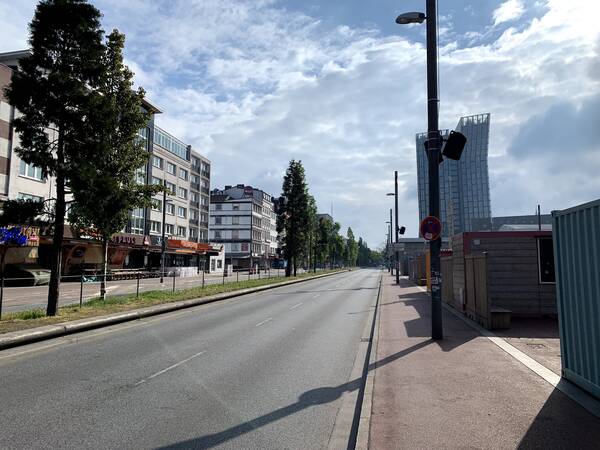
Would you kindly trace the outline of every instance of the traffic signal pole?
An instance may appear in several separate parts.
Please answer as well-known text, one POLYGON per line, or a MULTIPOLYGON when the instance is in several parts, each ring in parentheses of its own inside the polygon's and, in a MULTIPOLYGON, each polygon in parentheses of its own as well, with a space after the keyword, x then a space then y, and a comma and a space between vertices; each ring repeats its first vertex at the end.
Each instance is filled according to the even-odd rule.
MULTIPOLYGON (((428 116, 428 151, 429 215, 440 218, 439 171, 440 154, 441 146, 438 119, 439 112, 437 58, 437 0, 426 0, 426 7, 427 66, 427 86, 428 102, 427 106, 428 116)), ((437 239, 430 242, 431 284, 431 299, 432 339, 437 340, 443 339, 441 292, 440 254, 442 239, 440 234, 437 239)))

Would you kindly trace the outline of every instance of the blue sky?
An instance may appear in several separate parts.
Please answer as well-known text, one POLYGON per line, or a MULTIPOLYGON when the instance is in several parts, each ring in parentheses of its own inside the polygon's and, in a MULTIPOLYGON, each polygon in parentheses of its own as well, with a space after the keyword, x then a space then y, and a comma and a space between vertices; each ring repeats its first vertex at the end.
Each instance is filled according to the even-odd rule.
MULTIPOLYGON (((393 189, 393 170, 400 171, 400 215, 409 236, 417 236, 418 216, 414 135, 426 128, 424 26, 398 26, 393 22, 399 12, 424 10, 424 0, 287 0, 172 0, 94 0, 94 4, 104 13, 104 29, 118 28, 127 34, 126 59, 150 99, 164 110, 157 123, 208 156, 213 162, 213 187, 244 182, 278 195, 286 166, 291 157, 304 161, 309 185, 322 211, 328 211, 333 202, 335 218, 375 247, 385 240, 385 220, 392 200, 384 194, 393 189)), ((494 215, 531 214, 540 202, 543 213, 591 200, 600 195, 600 55, 600 29, 597 25, 600 5, 584 0, 439 0, 440 49, 440 127, 452 128, 460 116, 491 112, 490 159, 491 206, 494 215)), ((27 26, 36 3, 29 0, 0 1, 0 52, 26 47, 27 26)))

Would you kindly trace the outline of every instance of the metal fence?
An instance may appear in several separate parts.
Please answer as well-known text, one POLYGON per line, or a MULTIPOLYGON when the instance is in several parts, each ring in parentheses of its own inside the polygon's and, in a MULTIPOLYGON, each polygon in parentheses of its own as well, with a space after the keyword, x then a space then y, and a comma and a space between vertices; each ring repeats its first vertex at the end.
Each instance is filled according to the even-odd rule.
MULTIPOLYGON (((276 269, 269 268, 257 270, 242 269, 212 274, 201 272, 193 276, 180 276, 176 270, 164 271, 162 278, 160 272, 136 271, 130 271, 125 275, 121 273, 111 273, 107 274, 105 286, 105 298, 117 296, 134 295, 138 297, 140 293, 152 291, 165 291, 172 292, 194 288, 202 288, 213 285, 281 277, 285 277, 285 269, 276 269)), ((0 320, 3 313, 11 312, 18 312, 46 308, 49 287, 46 285, 21 286, 33 282, 31 278, 0 278, 0 320)), ((101 293, 102 275, 92 274, 61 276, 59 306, 76 305, 82 306, 85 302, 99 298, 101 293)), ((302 269, 298 273, 306 272, 302 269)))

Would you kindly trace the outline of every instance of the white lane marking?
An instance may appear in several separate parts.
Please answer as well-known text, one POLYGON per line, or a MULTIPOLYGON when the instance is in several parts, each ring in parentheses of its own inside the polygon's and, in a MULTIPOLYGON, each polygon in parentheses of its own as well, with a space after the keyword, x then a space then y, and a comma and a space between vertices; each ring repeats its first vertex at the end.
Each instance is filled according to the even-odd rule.
POLYGON ((134 385, 136 386, 140 385, 154 378, 187 362, 207 352, 205 351, 201 351, 185 359, 166 368, 160 371, 155 373, 148 377, 139 381, 134 385))
POLYGON ((315 298, 319 297, 320 294, 316 294, 311 298, 315 298))
POLYGON ((302 305, 303 303, 301 302, 291 307, 290 310, 292 310, 302 305))
POLYGON ((261 326, 265 324, 273 319, 274 318, 270 317, 265 320, 255 325, 257 327, 261 326))

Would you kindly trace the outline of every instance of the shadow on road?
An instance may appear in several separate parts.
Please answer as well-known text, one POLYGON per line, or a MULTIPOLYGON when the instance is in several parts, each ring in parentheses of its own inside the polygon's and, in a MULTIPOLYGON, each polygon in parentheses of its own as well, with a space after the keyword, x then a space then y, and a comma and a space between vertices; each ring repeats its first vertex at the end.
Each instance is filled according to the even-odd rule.
MULTIPOLYGON (((255 430, 276 421, 311 407, 336 401, 346 392, 351 392, 362 387, 363 378, 357 378, 341 385, 333 387, 322 387, 304 392, 296 402, 251 420, 214 434, 207 435, 161 447, 161 449, 206 449, 211 448, 255 430)), ((394 361, 435 342, 427 340, 369 365, 368 370, 370 371, 394 361)))

